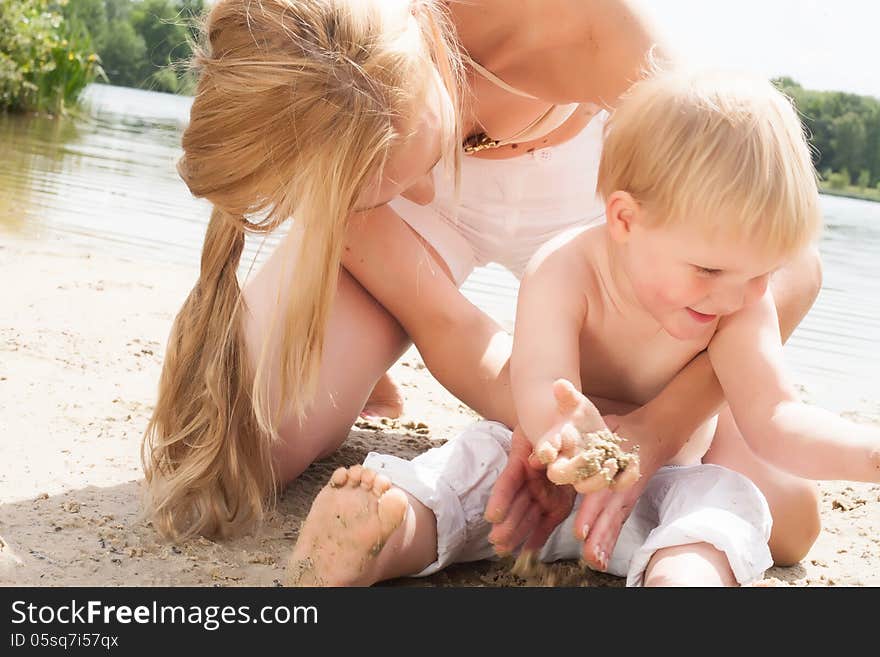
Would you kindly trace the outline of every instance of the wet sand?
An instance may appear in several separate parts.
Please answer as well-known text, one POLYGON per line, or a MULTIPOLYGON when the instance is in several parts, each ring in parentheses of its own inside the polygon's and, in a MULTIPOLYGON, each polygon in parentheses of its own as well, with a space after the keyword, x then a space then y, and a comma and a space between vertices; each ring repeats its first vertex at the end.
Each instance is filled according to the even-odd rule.
MULTIPOLYGON (((406 416, 385 426, 360 422, 334 457, 315 464, 296 482, 287 487, 259 535, 219 543, 200 538, 177 546, 162 542, 141 514, 142 474, 139 457, 140 440, 154 401, 166 337, 172 320, 197 275, 194 268, 151 264, 75 251, 63 242, 25 242, 0 234, 0 265, 5 279, 0 308, 0 586, 233 585, 272 586, 284 581, 286 560, 311 501, 336 467, 360 463, 370 450, 394 453, 407 459, 451 437, 477 417, 433 380, 413 349, 392 370, 407 395, 406 416)), ((767 574, 791 585, 880 585, 880 485, 822 483, 823 532, 810 554, 796 567, 771 569, 767 574)), ((622 586, 622 579, 583 571, 574 563, 556 564, 544 569, 544 579, 526 581, 510 573, 511 562, 458 565, 427 579, 394 581, 395 585, 482 586, 518 586, 544 584, 622 586)), ((880 423, 880 405, 855 415, 859 421, 880 423)))

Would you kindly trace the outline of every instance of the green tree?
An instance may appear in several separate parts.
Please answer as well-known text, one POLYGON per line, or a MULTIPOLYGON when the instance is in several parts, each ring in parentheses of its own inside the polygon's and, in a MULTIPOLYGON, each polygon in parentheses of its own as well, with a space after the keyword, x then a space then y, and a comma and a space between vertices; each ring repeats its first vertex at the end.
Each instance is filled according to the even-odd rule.
POLYGON ((191 52, 186 23, 180 14, 180 7, 169 0, 145 0, 132 10, 131 21, 134 28, 143 39, 146 45, 146 70, 145 86, 161 91, 177 92, 181 85, 178 75, 169 75, 163 71, 188 58, 191 52))
POLYGON ((139 86, 144 80, 146 73, 146 45, 143 39, 129 22, 117 19, 110 24, 103 46, 99 52, 103 66, 111 83, 122 86, 139 86))
POLYGON ((77 31, 84 34, 88 34, 95 48, 100 51, 104 39, 107 33, 108 25, 106 9, 104 0, 69 0, 62 10, 62 14, 69 23, 71 31, 77 31))
POLYGON ((773 80, 777 87, 791 97, 799 111, 806 128, 814 154, 814 162, 819 171, 833 170, 868 171, 871 185, 880 179, 880 100, 871 97, 839 92, 818 91, 805 89, 791 78, 784 77, 773 80))
POLYGON ((844 114, 834 119, 832 123, 834 134, 832 141, 834 153, 832 164, 835 168, 848 168, 860 170, 865 166, 865 147, 867 132, 862 118, 853 111, 848 111, 844 114))
POLYGON ((0 0, 0 110, 59 113, 73 106, 77 103, 83 89, 92 81, 103 74, 93 49, 89 32, 62 14, 62 3, 48 0, 0 0))
POLYGON ((832 190, 844 190, 849 184, 849 178, 848 174, 840 173, 832 173, 828 179, 828 183, 832 190))
POLYGON ((125 21, 129 21, 133 4, 131 0, 104 0, 108 24, 110 24, 117 20, 125 21))
POLYGON ((858 187, 863 190, 869 187, 870 183, 871 174, 869 170, 865 169, 860 171, 858 179, 858 187))

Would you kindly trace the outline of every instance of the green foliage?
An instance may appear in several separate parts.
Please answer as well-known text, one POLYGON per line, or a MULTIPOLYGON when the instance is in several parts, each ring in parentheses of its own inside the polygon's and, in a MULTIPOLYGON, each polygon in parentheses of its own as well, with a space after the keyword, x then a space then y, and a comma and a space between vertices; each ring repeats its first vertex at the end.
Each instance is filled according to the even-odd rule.
POLYGON ((69 0, 63 14, 89 27, 92 39, 110 83, 174 93, 188 93, 194 86, 194 77, 182 64, 190 59, 192 52, 192 44, 196 37, 195 19, 205 11, 205 0, 69 0))
POLYGON ((832 173, 827 180, 831 189, 836 190, 845 190, 849 185, 849 178, 848 174, 840 173, 832 173))
POLYGON ((110 24, 117 20, 128 22, 130 17, 131 11, 133 5, 132 0, 104 0, 105 7, 108 23, 110 24))
POLYGON ((133 8, 131 15, 131 23, 135 30, 144 40, 147 50, 147 60, 142 71, 144 77, 141 85, 160 91, 176 93, 184 86, 183 74, 175 70, 175 63, 186 61, 192 53, 186 21, 182 18, 182 9, 179 3, 171 0, 144 0, 133 8))
POLYGON ((850 171, 859 171, 858 186, 867 188, 880 182, 880 99, 841 92, 807 90, 790 78, 784 77, 773 80, 774 84, 794 101, 810 136, 810 141, 814 151, 814 162, 826 181, 831 182, 830 171, 838 171, 846 180, 846 187, 851 184, 850 171), (867 172, 867 182, 863 184, 865 172, 867 172))
POLYGON ((100 49, 106 36, 108 25, 106 10, 104 0, 69 0, 63 5, 62 14, 70 23, 73 29, 89 35, 95 47, 100 49))
POLYGON ((188 93, 194 88, 195 77, 180 64, 189 60, 196 35, 195 18, 204 13, 205 0, 0 0, 0 108, 16 111, 42 111, 56 113, 74 105, 85 86, 96 79, 102 79, 114 84, 152 89, 175 93, 188 93))
POLYGON ((23 112, 38 112, 59 113, 75 106, 85 86, 103 74, 99 59, 93 49, 91 35, 81 22, 64 14, 66 0, 0 0, 0 109, 23 112))
POLYGON ((111 83, 121 86, 138 87, 144 78, 142 73, 146 59, 147 46, 142 36, 137 33, 131 23, 120 19, 115 19, 110 22, 108 31, 100 51, 103 66, 111 83))
POLYGON ((866 169, 861 169, 858 179, 858 187, 864 190, 870 186, 870 171, 866 169))

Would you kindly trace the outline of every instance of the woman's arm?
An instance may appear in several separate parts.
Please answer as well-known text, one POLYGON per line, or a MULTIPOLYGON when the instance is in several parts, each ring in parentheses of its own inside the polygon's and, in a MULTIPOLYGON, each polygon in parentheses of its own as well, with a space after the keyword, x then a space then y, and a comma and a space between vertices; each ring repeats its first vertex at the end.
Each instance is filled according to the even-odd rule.
POLYGON ((508 363, 513 339, 502 327, 472 304, 459 292, 442 260, 430 246, 419 236, 387 205, 352 217, 347 233, 342 265, 395 317, 415 344, 431 374, 456 397, 482 415, 512 427, 517 424, 510 387, 508 363))
POLYGON ((771 294, 767 292, 761 300, 722 320, 709 348, 709 355, 735 420, 746 441, 759 457, 792 474, 806 478, 880 482, 880 431, 849 422, 823 409, 801 403, 785 374, 784 361, 776 311, 771 294))

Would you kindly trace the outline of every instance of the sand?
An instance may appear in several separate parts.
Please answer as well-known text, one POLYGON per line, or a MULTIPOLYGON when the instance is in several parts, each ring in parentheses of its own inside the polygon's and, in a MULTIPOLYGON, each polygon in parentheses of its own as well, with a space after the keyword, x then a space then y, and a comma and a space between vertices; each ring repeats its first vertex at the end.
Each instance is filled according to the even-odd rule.
MULTIPOLYGON (((194 281, 196 269, 85 253, 58 241, 28 242, 0 235, 0 268, 4 275, 0 308, 0 586, 233 585, 272 586, 284 581, 287 558, 312 499, 337 466, 360 463, 370 450, 389 452, 408 458, 455 435, 477 417, 432 379, 414 350, 408 351, 392 370, 407 395, 406 415, 398 421, 354 426, 346 443, 333 457, 315 464, 285 491, 260 534, 220 543, 200 538, 177 546, 162 542, 141 514, 142 474, 139 457, 140 440, 155 397, 165 341, 173 316, 194 281)), ((772 569, 766 574, 787 585, 880 585, 880 485, 822 483, 823 532, 811 552, 798 566, 772 569)), ((537 584, 622 586, 622 579, 583 571, 573 562, 542 568, 543 578, 526 580, 511 574, 508 561, 458 565, 429 578, 398 580, 393 585, 486 586, 520 586, 537 584)), ((880 423, 880 406, 855 417, 859 421, 880 423)))

